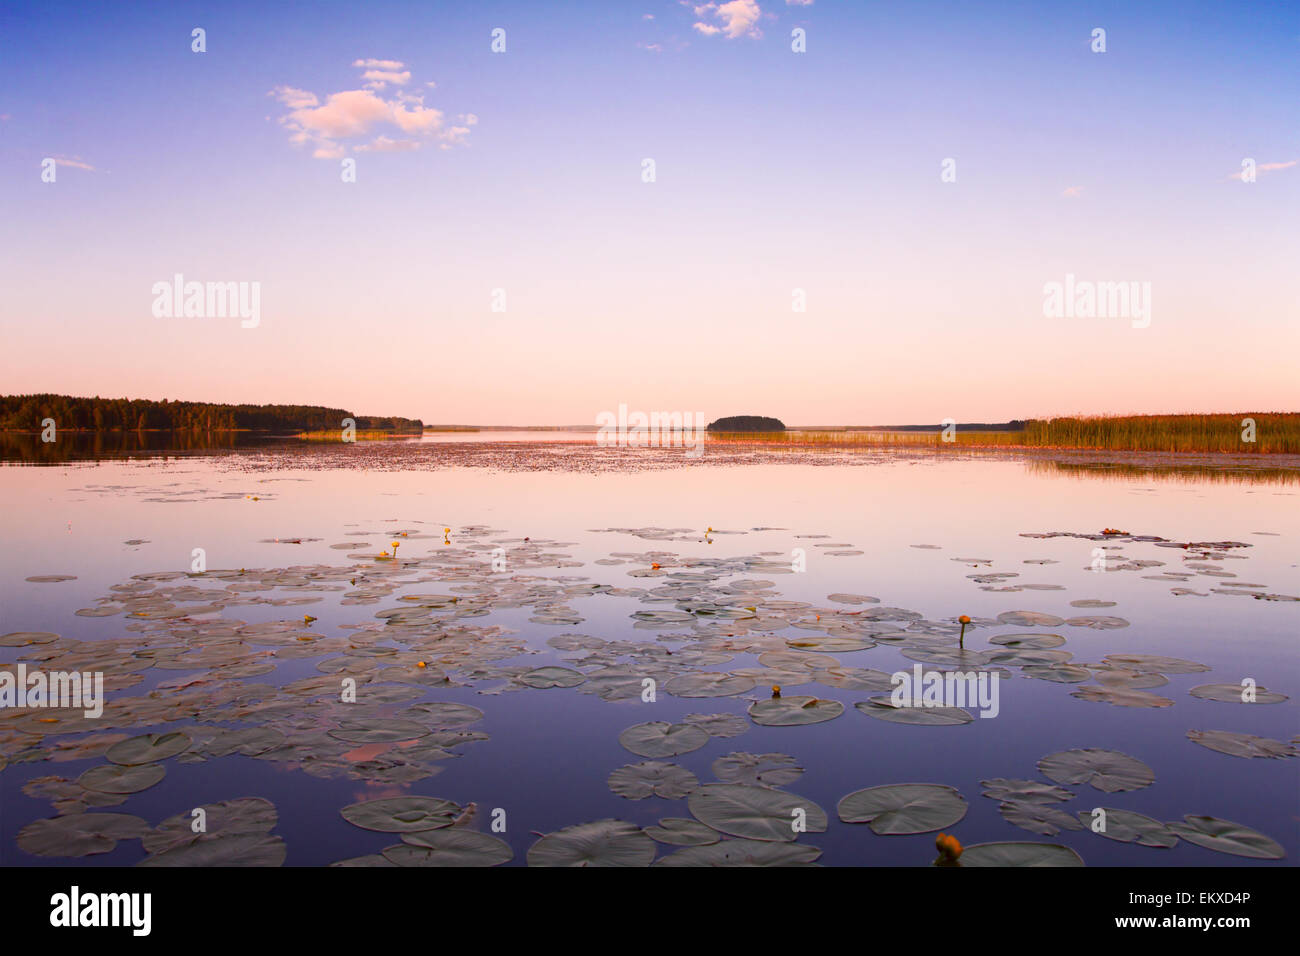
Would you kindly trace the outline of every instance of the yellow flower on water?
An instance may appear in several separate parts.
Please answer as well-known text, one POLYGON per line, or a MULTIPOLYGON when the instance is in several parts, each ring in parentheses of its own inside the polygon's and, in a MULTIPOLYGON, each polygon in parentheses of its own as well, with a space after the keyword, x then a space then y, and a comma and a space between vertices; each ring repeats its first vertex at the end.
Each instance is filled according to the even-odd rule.
POLYGON ((962 854, 963 849, 956 837, 941 832, 936 838, 936 846, 940 855, 940 861, 947 863, 955 863, 962 854))
POLYGON ((307 625, 317 620, 317 618, 313 616, 309 615, 304 615, 304 621, 307 625))

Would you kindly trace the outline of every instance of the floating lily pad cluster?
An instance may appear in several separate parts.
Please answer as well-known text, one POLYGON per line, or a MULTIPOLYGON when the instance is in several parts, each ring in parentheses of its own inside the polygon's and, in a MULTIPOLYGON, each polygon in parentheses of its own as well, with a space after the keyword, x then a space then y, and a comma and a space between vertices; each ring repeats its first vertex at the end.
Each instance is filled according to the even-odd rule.
MULTIPOLYGON (((112 809, 160 783, 164 793, 191 765, 232 758, 257 760, 320 778, 400 790, 420 786, 452 765, 468 746, 489 740, 487 710, 451 697, 512 693, 592 696, 611 703, 672 697, 700 710, 683 717, 628 723, 612 708, 611 737, 641 760, 610 768, 607 787, 618 799, 685 801, 686 812, 646 828, 614 818, 566 826, 539 838, 526 853, 529 865, 807 865, 822 854, 802 839, 831 825, 822 807, 786 789, 805 774, 801 762, 787 753, 709 753, 714 782, 672 760, 742 734, 915 733, 843 717, 846 708, 887 724, 967 728, 944 733, 975 735, 981 722, 965 707, 900 705, 891 695, 898 659, 998 680, 1024 677, 1071 685, 1073 698, 1125 707, 1169 707, 1174 699, 1151 692, 1178 676, 1208 672, 1208 665, 1125 646, 1090 663, 1075 660, 1063 630, 1096 640, 1130 627, 1100 598, 1070 602, 1085 614, 1066 617, 1039 610, 1009 610, 992 617, 930 619, 866 593, 838 592, 817 603, 784 598, 774 581, 792 570, 785 552, 734 555, 720 548, 686 559, 668 546, 744 535, 737 529, 603 528, 647 542, 595 562, 621 571, 614 585, 573 573, 568 541, 506 537, 497 529, 414 522, 402 526, 361 528, 330 546, 346 564, 135 574, 78 615, 119 619, 125 636, 83 641, 40 630, 0 635, 9 671, 20 661, 43 669, 102 673, 110 695, 98 719, 75 709, 6 709, 0 716, 0 768, 19 763, 94 761, 76 773, 32 778, 23 793, 50 802, 58 816, 22 827, 18 848, 42 856, 100 855, 138 838, 148 865, 280 865, 287 854, 274 805, 259 796, 204 803, 208 829, 194 832, 189 808, 157 824, 112 809), (582 634, 589 601, 631 601, 625 637, 582 634), (544 646, 482 617, 515 609, 544 646), (281 667, 299 661, 315 671, 286 676, 281 667), (495 571, 492 557, 503 552, 510 572, 495 571), (864 666, 859 651, 879 659, 882 670, 864 666)), ((515 857, 507 841, 474 828, 475 806, 412 793, 353 803, 340 811, 348 824, 398 840, 338 866, 494 866, 515 857)), ((1090 829, 1093 808, 1069 814, 1059 807, 1080 785, 1115 794, 1148 786, 1155 778, 1149 766, 1117 751, 1086 749, 1044 756, 1038 768, 1051 782, 997 778, 983 783, 1008 823, 1041 835, 1090 829)), ((866 786, 839 801, 837 819, 885 836, 933 832, 961 822, 968 808, 962 793, 942 782, 866 786)), ((1124 808, 1100 808, 1107 813, 1109 839, 1159 848, 1186 841, 1223 852, 1273 859, 1278 844, 1244 826, 1204 816, 1166 824, 1124 808)), ((1149 536, 1075 535, 1116 547, 1146 544, 1184 550, 1183 576, 1221 577, 1239 542, 1177 544, 1149 536)), ((1078 865, 1077 853, 1053 843, 993 843, 966 847, 960 865, 1078 865)), ((1297 745, 1243 733, 1198 729, 1187 738, 1222 755, 1279 759, 1298 755, 1297 745)), ((960 558, 980 584, 996 590, 1056 590, 1056 585, 1009 584, 1015 574, 989 570, 991 559, 960 558)), ((1243 686, 1226 681, 1191 688, 1200 700, 1246 703, 1243 686)), ((809 534, 810 546, 835 557, 861 553, 851 543, 809 534)), ((1252 685, 1249 703, 1279 703, 1287 695, 1252 685)), ((1144 570, 1162 563, 1119 557, 1115 570, 1144 570)), ((284 535, 266 542, 302 546, 322 539, 284 535)))

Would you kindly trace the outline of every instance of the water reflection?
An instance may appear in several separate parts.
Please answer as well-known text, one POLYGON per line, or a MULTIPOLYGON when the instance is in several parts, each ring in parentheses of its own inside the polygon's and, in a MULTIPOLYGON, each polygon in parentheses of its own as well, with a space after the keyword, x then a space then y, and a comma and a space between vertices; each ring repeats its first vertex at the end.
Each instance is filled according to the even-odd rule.
POLYGON ((1063 475, 1080 479, 1097 479, 1117 481, 1148 479, 1155 481, 1193 484, 1208 481, 1216 483, 1300 485, 1300 464, 1288 456, 1290 467, 1271 467, 1265 462, 1224 459, 1215 460, 1208 455, 1207 460, 1186 463, 1165 461, 1106 461, 1096 460, 1030 459, 1026 463, 1029 472, 1034 475, 1047 476, 1063 475))
POLYGON ((987 459, 1022 462, 1031 476, 1113 480, 1148 480, 1189 484, 1202 481, 1237 484, 1300 485, 1300 456, 1282 455, 1265 456, 1051 451, 930 446, 848 449, 837 447, 751 444, 711 440, 702 459, 683 459, 675 448, 600 449, 590 431, 491 431, 451 432, 360 441, 353 445, 316 438, 248 432, 176 432, 142 431, 60 432, 57 442, 44 443, 38 434, 0 432, 0 463, 33 466, 55 466, 75 462, 220 456, 236 454, 310 456, 309 468, 387 467, 422 468, 497 463, 503 456, 537 460, 543 452, 547 470, 586 470, 594 454, 603 469, 621 464, 630 469, 706 463, 733 465, 772 462, 864 465, 899 461, 936 462, 949 459, 987 459))
POLYGON ((221 455, 239 451, 305 448, 322 443, 318 439, 308 440, 292 435, 271 435, 251 432, 135 431, 72 432, 62 431, 55 442, 43 442, 39 434, 0 432, 0 462, 36 466, 50 466, 82 461, 221 455))

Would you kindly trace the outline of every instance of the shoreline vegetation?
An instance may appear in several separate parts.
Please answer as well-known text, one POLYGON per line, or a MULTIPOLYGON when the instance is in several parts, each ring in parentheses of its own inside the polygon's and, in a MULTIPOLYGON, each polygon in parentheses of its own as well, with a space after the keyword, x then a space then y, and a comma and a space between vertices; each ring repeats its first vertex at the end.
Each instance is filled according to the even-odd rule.
POLYGON ((782 432, 711 432, 710 441, 756 445, 883 448, 949 445, 965 449, 979 448, 1225 454, 1300 454, 1300 413, 1245 413, 1228 414, 1071 417, 1008 423, 1024 426, 1018 429, 981 425, 957 425, 946 437, 941 426, 913 426, 906 428, 792 428, 782 432))
POLYGON ((362 416, 343 409, 308 405, 257 405, 118 398, 80 397, 52 394, 0 395, 0 432, 41 433, 50 420, 59 431, 88 433, 129 432, 235 433, 250 432, 282 434, 341 433, 346 420, 350 420, 357 433, 396 433, 423 434, 423 421, 395 416, 362 416))
MULTIPOLYGON (((879 426, 784 426, 780 419, 738 415, 711 422, 706 436, 709 443, 763 447, 868 449, 907 448, 1014 449, 1268 455, 1300 455, 1300 412, 1245 412, 1216 414, 1105 415, 1016 420, 1000 423, 879 426), (769 423, 783 427, 768 431, 750 427, 769 423), (719 427, 734 423, 741 426, 736 431, 719 427)), ((516 431, 537 432, 596 432, 596 426, 525 426, 424 424, 421 420, 396 416, 360 416, 344 409, 302 405, 239 405, 161 400, 87 398, 48 394, 0 396, 0 434, 41 434, 47 419, 53 419, 59 432, 91 436, 171 433, 191 442, 200 436, 273 435, 318 442, 342 441, 343 421, 352 420, 356 440, 418 438, 422 435, 516 431)))

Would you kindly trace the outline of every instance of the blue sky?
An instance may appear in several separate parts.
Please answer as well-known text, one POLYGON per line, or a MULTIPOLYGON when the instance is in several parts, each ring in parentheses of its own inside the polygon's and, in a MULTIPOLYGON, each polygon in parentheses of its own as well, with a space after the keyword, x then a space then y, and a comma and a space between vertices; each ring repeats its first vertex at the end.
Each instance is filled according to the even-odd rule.
POLYGON ((582 423, 624 401, 635 408, 773 414, 798 423, 988 420, 1033 414, 1295 408, 1300 292, 1295 288, 1300 161, 1300 4, 855 3, 735 0, 731 3, 8 4, 0 14, 0 165, 6 225, 0 233, 0 329, 10 346, 0 358, 3 389, 237 401, 315 402, 444 422, 582 423), (1044 319, 1042 285, 1066 276, 1152 283, 1152 324, 1044 319), (179 273, 196 280, 260 282, 263 318, 255 330, 222 318, 164 319, 150 314, 152 283, 179 273), (351 91, 359 105, 408 103, 423 129, 361 119, 358 135, 296 143, 289 90, 316 99, 351 91), (366 60, 398 64, 382 87, 366 86, 366 60), (1231 180, 1245 156, 1259 163, 1256 183, 1231 180), (191 53, 190 30, 206 29, 207 52, 191 53), (956 159, 957 182, 940 182, 940 162, 956 159), (58 161, 56 183, 40 181, 44 157, 58 161), (341 183, 340 162, 356 159, 357 182, 341 183), (507 290, 507 312, 489 311, 494 288, 507 290), (806 30, 807 53, 792 53, 790 31, 806 30), (791 313, 793 288, 806 290, 807 313, 791 313), (506 53, 491 53, 491 30, 506 30, 506 53), (1090 50, 1093 28, 1106 29, 1106 53, 1090 50), (656 161, 656 182, 640 181, 645 157, 656 161))

